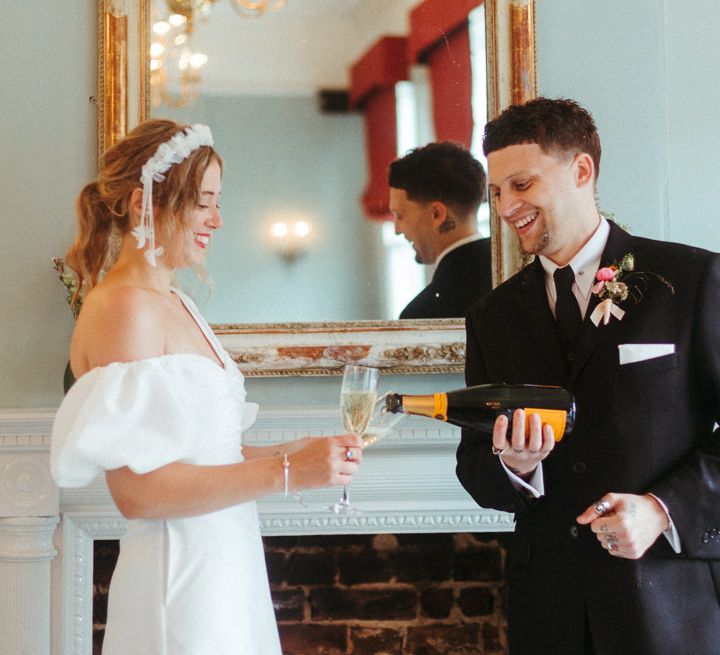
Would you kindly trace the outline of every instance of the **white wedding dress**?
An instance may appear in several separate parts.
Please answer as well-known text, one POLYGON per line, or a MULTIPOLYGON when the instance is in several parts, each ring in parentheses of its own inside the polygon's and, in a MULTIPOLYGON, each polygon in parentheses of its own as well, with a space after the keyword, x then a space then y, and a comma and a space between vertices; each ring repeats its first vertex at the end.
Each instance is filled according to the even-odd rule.
MULTIPOLYGON (((256 505, 250 502, 196 517, 164 520, 130 520, 120 543, 120 555, 111 582, 103 655, 279 655, 281 651, 270 595, 256 505)), ((127 363, 114 363, 93 369, 76 381, 58 410, 53 428, 51 462, 53 476, 60 487, 85 486, 106 470, 126 466, 140 475, 176 461, 201 465, 223 465, 242 461, 241 433, 254 421, 258 405, 245 402, 244 378, 188 297, 176 292, 225 366, 198 354, 170 354, 127 363)))

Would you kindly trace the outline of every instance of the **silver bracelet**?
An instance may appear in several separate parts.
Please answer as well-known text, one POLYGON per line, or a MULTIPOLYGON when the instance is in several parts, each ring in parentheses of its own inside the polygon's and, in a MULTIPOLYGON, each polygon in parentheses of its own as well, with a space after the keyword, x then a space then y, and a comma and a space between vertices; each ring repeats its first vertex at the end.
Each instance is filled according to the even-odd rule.
POLYGON ((282 462, 284 478, 284 497, 287 498, 289 491, 289 474, 290 464, 289 459, 286 453, 283 456, 283 462, 282 462))

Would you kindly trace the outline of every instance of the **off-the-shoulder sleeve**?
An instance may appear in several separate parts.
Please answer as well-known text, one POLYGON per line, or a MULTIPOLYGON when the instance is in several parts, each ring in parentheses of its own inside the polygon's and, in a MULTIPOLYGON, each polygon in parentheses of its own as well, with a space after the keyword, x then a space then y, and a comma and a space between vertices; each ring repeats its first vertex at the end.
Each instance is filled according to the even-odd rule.
POLYGON ((224 430, 231 423, 246 428, 254 418, 258 408, 252 403, 244 403, 244 389, 241 397, 228 398, 223 370, 208 360, 203 363, 199 357, 167 356, 127 363, 116 363, 94 369, 80 378, 70 390, 57 412, 53 426, 51 448, 51 470, 56 483, 62 487, 76 487, 88 484, 103 471, 126 466, 137 473, 145 473, 170 463, 191 457, 208 437, 208 429, 224 430))

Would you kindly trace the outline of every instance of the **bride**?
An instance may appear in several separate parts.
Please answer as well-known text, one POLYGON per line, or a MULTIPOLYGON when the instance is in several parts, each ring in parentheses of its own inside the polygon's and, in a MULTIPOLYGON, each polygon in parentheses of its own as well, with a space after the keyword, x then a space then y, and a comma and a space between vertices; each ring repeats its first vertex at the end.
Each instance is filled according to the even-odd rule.
POLYGON ((78 234, 65 259, 77 274, 84 297, 72 340, 70 363, 76 381, 57 412, 52 434, 52 474, 60 487, 85 486, 103 472, 114 501, 128 522, 110 589, 103 654, 224 655, 239 653, 278 655, 281 651, 271 602, 255 500, 267 494, 350 483, 361 459, 362 441, 356 436, 309 437, 275 447, 242 446, 241 434, 254 420, 258 406, 245 400, 244 378, 187 296, 171 285, 176 268, 201 268, 206 252, 222 223, 219 211, 222 165, 206 125, 185 126, 164 119, 144 122, 106 153, 98 180, 85 186, 78 200, 78 234), (108 256, 110 236, 115 230, 122 237, 120 256, 100 280, 108 256))

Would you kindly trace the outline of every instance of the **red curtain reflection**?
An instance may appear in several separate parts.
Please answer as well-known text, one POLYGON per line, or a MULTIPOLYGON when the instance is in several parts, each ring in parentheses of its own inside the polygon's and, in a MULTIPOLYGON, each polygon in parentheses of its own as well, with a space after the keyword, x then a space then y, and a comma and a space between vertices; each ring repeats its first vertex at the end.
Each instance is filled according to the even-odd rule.
POLYGON ((428 64, 430 71, 434 126, 437 140, 450 140, 470 148, 473 129, 472 106, 472 76, 468 16, 471 11, 482 4, 483 0, 453 0, 452 4, 444 0, 426 0, 412 10, 410 17, 411 31, 408 40, 408 61, 428 64))
POLYGON ((387 167, 397 156, 397 130, 395 84, 399 81, 407 79, 406 37, 383 37, 351 68, 351 105, 362 110, 364 119, 366 147, 368 166, 368 181, 362 197, 362 205, 367 216, 376 219, 389 219, 389 192, 387 182, 387 167))

